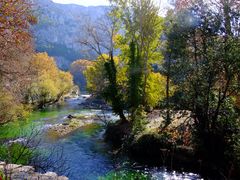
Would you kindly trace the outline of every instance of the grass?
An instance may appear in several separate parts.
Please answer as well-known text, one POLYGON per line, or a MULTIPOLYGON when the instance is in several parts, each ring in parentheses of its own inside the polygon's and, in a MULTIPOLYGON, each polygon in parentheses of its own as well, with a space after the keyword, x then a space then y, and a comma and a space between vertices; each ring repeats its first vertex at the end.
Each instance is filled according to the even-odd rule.
POLYGON ((148 180, 151 178, 148 175, 141 172, 129 170, 122 170, 124 171, 112 172, 111 172, 104 177, 100 177, 99 180, 148 180))

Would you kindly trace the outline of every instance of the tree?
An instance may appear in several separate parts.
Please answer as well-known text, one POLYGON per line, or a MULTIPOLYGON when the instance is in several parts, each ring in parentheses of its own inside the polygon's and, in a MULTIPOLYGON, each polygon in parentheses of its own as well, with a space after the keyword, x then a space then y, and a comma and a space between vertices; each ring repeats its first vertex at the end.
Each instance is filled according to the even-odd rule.
POLYGON ((167 109, 166 114, 166 119, 165 124, 166 126, 170 124, 171 123, 170 104, 170 96, 171 92, 169 91, 173 88, 173 83, 171 83, 171 81, 176 83, 174 84, 181 84, 184 78, 184 75, 188 67, 184 62, 178 63, 177 59, 181 58, 182 60, 187 58, 186 57, 187 35, 188 30, 189 26, 187 22, 182 19, 186 15, 179 13, 177 17, 173 10, 169 10, 165 19, 165 24, 162 39, 162 52, 164 56, 164 62, 163 62, 161 70, 160 70, 162 74, 166 76, 166 93, 165 108, 167 109), (182 24, 179 23, 181 20, 182 24))
POLYGON ((59 101, 63 96, 70 92, 70 91, 73 87, 73 80, 72 75, 68 72, 64 72, 58 69, 57 67, 54 59, 50 57, 45 53, 39 53, 35 55, 34 55, 31 67, 34 76, 33 77, 34 79, 30 87, 28 92, 27 97, 31 104, 40 108, 43 108, 45 105, 59 101))
POLYGON ((70 71, 74 78, 74 83, 77 85, 81 88, 81 90, 85 91, 86 89, 87 84, 86 79, 84 75, 84 72, 88 67, 93 66, 94 62, 89 60, 77 60, 75 61, 71 64, 70 71))
MULTIPOLYGON (((91 89, 95 89, 95 92, 104 92, 104 88, 114 89, 117 91, 111 91, 112 95, 108 95, 108 97, 112 97, 111 104, 115 103, 116 99, 121 103, 120 107, 124 107, 129 112, 131 112, 131 120, 135 119, 134 115, 136 111, 142 104, 145 110, 152 105, 156 106, 161 98, 152 99, 149 101, 146 99, 152 93, 148 88, 148 85, 155 81, 150 75, 153 71, 152 64, 160 63, 162 57, 160 51, 158 50, 159 46, 159 40, 162 29, 162 18, 159 17, 158 13, 158 9, 151 0, 143 0, 141 1, 112 1, 112 8, 108 16, 111 22, 109 26, 104 26, 110 29, 107 41, 104 41, 103 37, 99 31, 96 31, 97 28, 88 28, 88 32, 90 32, 90 37, 82 43, 88 46, 94 50, 99 54, 99 58, 102 58, 102 61, 97 61, 94 67, 90 67, 86 72, 87 78, 89 80, 88 85, 91 89), (112 58, 115 51, 118 50, 118 62, 112 58), (109 53, 108 60, 103 55, 104 50, 109 53), (97 86, 97 80, 99 83, 99 79, 102 79, 103 84, 97 86), (120 33, 119 31, 119 26, 123 29, 120 33), (117 87, 108 87, 111 84, 117 87), (109 75, 113 76, 111 79, 109 75), (117 97, 113 98, 116 94, 117 97), (90 73, 91 71, 95 73, 90 73)), ((103 28, 100 25, 100 32, 103 28)))
POLYGON ((1 10, 0 11, 0 25, 1 23, 0 32, 0 59, 1 63, 0 70, 0 76, 8 75, 15 72, 19 72, 19 68, 9 66, 9 62, 12 60, 18 60, 20 59, 13 55, 16 52, 25 52, 31 50, 31 42, 30 25, 36 23, 36 18, 32 14, 31 5, 28 0, 2 0, 0 3, 1 10))
POLYGON ((28 115, 28 108, 24 107, 26 106, 18 102, 17 103, 11 93, 5 90, 1 87, 0 88, 0 125, 4 124, 13 120, 23 119, 27 117, 28 115))
POLYGON ((161 53, 158 51, 162 29, 162 25, 163 19, 159 15, 159 9, 152 0, 126 0, 122 1, 110 1, 113 3, 113 7, 119 11, 124 30, 125 30, 125 42, 130 46, 129 51, 131 48, 133 42, 138 52, 139 64, 141 71, 143 75, 142 82, 142 95, 141 99, 143 107, 147 107, 146 98, 146 94, 147 82, 148 76, 151 71, 151 64, 155 63, 160 64, 162 59, 161 53))
POLYGON ((27 87, 31 81, 29 70, 29 63, 31 59, 32 47, 32 40, 30 30, 30 26, 36 22, 36 18, 32 14, 31 5, 28 0, 1 0, 0 3, 0 70, 0 77, 1 111, 0 109, 1 122, 6 122, 17 119, 22 117, 21 112, 25 115, 25 107, 26 107, 24 99, 27 87))
POLYGON ((113 57, 107 62, 105 62, 104 67, 105 65, 106 76, 108 79, 107 86, 104 90, 103 93, 103 97, 111 102, 113 109, 113 111, 117 114, 118 114, 122 121, 123 122, 125 122, 127 120, 124 114, 124 101, 123 101, 120 93, 119 92, 117 82, 117 71, 115 63, 113 57))
POLYGON ((131 113, 131 117, 132 121, 134 121, 136 117, 135 118, 135 113, 139 106, 141 105, 142 101, 142 87, 141 89, 142 83, 143 73, 141 69, 142 69, 140 61, 140 57, 138 49, 137 50, 134 42, 131 42, 129 46, 130 46, 130 53, 128 66, 128 79, 129 77, 128 84, 128 89, 129 93, 128 97, 129 105, 129 110, 131 113))
POLYGON ((115 43, 114 39, 117 34, 119 30, 118 12, 114 10, 107 12, 106 17, 104 17, 98 22, 96 26, 89 24, 86 29, 87 34, 86 39, 80 39, 80 43, 88 47, 93 50, 98 54, 100 59, 104 62, 104 65, 99 64, 103 71, 103 79, 105 79, 105 85, 101 92, 102 97, 111 104, 112 104, 114 112, 119 115, 122 121, 125 122, 126 118, 123 112, 124 105, 122 104, 123 100, 117 82, 118 81, 117 77, 117 73, 116 66, 114 58, 115 48, 115 43))
MULTIPOLYGON (((233 96, 239 92, 239 64, 240 60, 239 51, 239 23, 239 14, 238 3, 234 1, 215 1, 219 4, 206 2, 199 0, 195 0, 193 5, 191 2, 179 9, 174 15, 171 31, 168 35, 168 45, 167 54, 173 54, 174 66, 182 67, 180 71, 181 79, 178 72, 174 72, 172 79, 178 79, 177 83, 184 98, 180 99, 184 102, 186 108, 192 112, 195 122, 197 147, 196 148, 201 157, 205 161, 211 162, 221 168, 227 168, 232 158, 227 158, 224 153, 233 151, 232 145, 234 144, 234 134, 238 131, 238 127, 236 117, 237 115, 234 108, 233 96), (173 38, 175 33, 178 37, 173 38)), ((225 169, 224 172, 229 171, 225 169)))

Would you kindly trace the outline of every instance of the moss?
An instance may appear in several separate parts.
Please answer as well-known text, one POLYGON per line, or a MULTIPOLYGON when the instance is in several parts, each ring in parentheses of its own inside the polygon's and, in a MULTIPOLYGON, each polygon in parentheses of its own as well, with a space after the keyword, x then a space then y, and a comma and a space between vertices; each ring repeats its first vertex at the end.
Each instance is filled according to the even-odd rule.
POLYGON ((84 135, 90 136, 94 134, 98 131, 99 131, 99 128, 100 130, 102 126, 100 124, 94 123, 92 124, 90 124, 83 127, 84 133, 84 135))
POLYGON ((69 127, 73 128, 77 128, 79 125, 81 123, 75 120, 71 120, 69 124, 69 127))

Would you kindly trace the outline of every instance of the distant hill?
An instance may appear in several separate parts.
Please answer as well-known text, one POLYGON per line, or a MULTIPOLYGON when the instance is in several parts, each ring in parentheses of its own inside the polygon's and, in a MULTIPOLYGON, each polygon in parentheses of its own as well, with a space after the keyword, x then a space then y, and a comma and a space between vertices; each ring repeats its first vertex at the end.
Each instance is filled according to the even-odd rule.
POLYGON ((78 5, 70 4, 69 5, 63 4, 59 4, 55 3, 50 0, 34 0, 38 19, 38 24, 33 27, 33 31, 35 40, 35 47, 38 52, 47 52, 51 56, 55 57, 58 65, 60 69, 67 70, 70 68, 71 63, 77 59, 96 59, 96 54, 91 51, 87 51, 86 48, 77 43, 81 36, 84 36, 83 27, 89 20, 95 21, 100 18, 103 17, 108 7, 106 6, 96 6, 86 7, 78 5))

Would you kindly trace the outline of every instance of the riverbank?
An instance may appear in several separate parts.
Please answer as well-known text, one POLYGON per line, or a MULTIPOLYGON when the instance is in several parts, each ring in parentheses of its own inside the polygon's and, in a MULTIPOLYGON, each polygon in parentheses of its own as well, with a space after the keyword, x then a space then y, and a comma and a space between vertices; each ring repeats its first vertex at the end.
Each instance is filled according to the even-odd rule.
POLYGON ((14 164, 7 164, 4 162, 0 162, 0 179, 3 178, 15 180, 31 179, 32 180, 36 179, 37 180, 67 180, 69 179, 65 176, 58 176, 56 173, 52 172, 48 172, 44 174, 43 174, 36 172, 35 173, 35 168, 31 166, 25 166, 14 164))
MULTIPOLYGON (((206 160, 200 156, 195 148, 194 137, 194 121, 189 111, 179 111, 171 112, 172 116, 172 122, 167 127, 163 126, 164 122, 164 117, 165 111, 156 110, 148 114, 145 129, 137 134, 132 134, 131 129, 131 123, 129 122, 121 123, 120 121, 109 125, 107 128, 105 136, 105 140, 112 145, 115 152, 126 154, 131 160, 140 164, 140 165, 154 167, 167 167, 169 171, 175 170, 179 172, 191 172, 202 175, 204 177, 212 179, 220 179, 224 178, 214 164, 206 160)), ((236 169, 232 169, 231 175, 237 179, 239 173, 236 169)))

